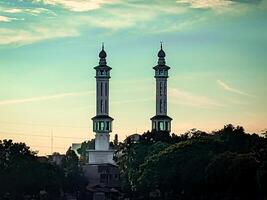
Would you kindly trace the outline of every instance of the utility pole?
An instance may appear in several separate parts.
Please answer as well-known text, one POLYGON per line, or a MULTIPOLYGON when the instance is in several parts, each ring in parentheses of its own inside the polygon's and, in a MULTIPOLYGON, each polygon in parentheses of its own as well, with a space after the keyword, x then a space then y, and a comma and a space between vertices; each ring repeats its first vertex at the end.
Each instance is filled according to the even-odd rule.
POLYGON ((51 129, 51 156, 53 153, 53 129, 51 129))

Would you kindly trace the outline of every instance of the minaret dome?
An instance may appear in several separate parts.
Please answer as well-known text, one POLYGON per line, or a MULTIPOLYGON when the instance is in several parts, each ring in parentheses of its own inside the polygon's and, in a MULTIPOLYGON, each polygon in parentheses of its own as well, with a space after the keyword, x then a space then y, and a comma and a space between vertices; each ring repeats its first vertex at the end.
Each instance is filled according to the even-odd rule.
POLYGON ((158 53, 158 57, 160 58, 164 58, 166 55, 162 47, 162 41, 161 43, 161 47, 160 45, 161 48, 159 52, 158 53))
POLYGON ((104 43, 102 43, 102 49, 99 54, 99 58, 106 58, 107 55, 104 49, 104 43))

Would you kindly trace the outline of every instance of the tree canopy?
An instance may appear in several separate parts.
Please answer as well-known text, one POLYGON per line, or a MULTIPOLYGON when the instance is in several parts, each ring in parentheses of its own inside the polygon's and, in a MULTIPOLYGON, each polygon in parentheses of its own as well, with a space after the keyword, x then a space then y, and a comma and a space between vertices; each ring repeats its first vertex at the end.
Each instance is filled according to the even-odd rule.
POLYGON ((145 132, 137 143, 127 139, 121 144, 116 156, 117 162, 120 169, 123 189, 127 196, 133 199, 220 199, 262 199, 266 198, 266 180, 267 173, 266 169, 267 159, 267 139, 254 134, 247 134, 241 126, 234 127, 232 124, 225 126, 223 129, 209 133, 193 129, 182 135, 178 136, 173 134, 171 135, 165 132, 145 132))
POLYGON ((75 153, 69 149, 63 161, 62 167, 55 164, 50 163, 46 161, 39 161, 36 152, 31 151, 29 147, 24 143, 15 143, 11 140, 0 140, 0 179, 1 183, 0 192, 0 199, 8 199, 13 200, 22 199, 20 200, 29 199, 62 199, 63 192, 74 192, 80 191, 84 188, 86 183, 83 177, 78 163, 78 159, 75 153))

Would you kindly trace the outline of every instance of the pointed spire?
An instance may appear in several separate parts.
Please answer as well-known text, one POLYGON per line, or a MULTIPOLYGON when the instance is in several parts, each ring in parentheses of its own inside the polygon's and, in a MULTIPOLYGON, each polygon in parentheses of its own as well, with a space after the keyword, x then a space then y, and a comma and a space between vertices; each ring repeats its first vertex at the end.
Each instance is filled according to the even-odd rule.
POLYGON ((158 57, 159 57, 158 61, 158 65, 165 65, 166 61, 165 63, 165 52, 163 51, 162 42, 160 42, 160 51, 158 53, 158 57))
POLYGON ((107 64, 106 61, 106 57, 107 55, 104 49, 104 42, 102 42, 102 48, 99 54, 100 62, 99 60, 99 65, 103 65, 102 66, 107 64))

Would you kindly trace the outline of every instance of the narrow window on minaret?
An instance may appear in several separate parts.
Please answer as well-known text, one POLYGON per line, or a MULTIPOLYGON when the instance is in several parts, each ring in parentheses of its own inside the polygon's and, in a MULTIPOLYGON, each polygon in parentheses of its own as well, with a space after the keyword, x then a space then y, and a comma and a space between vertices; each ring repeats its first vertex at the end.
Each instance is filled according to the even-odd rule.
POLYGON ((109 95, 108 94, 108 86, 106 82, 105 84, 105 96, 109 95))
POLYGON ((162 113, 162 100, 160 98, 160 113, 162 113))
POLYGON ((164 89, 164 93, 166 97, 167 94, 167 83, 165 82, 164 89))
POLYGON ((103 101, 102 99, 100 104, 102 105, 100 105, 101 111, 102 114, 103 110, 103 101))
POLYGON ((162 88, 163 90, 162 86, 162 82, 160 82, 160 96, 162 96, 162 88))
POLYGON ((107 113, 107 100, 105 100, 105 113, 107 113))
POLYGON ((100 93, 102 97, 103 95, 103 83, 101 81, 100 88, 100 93))

